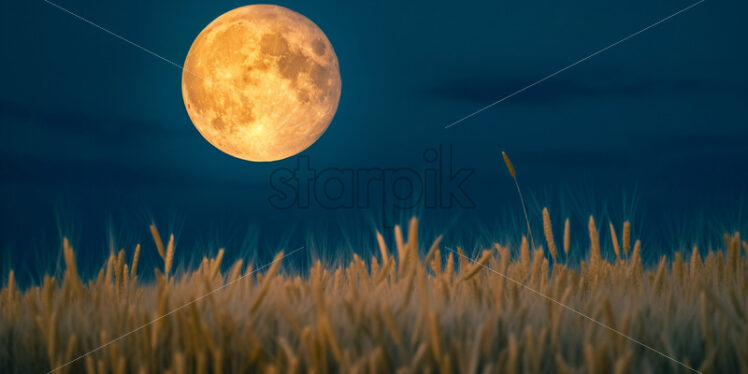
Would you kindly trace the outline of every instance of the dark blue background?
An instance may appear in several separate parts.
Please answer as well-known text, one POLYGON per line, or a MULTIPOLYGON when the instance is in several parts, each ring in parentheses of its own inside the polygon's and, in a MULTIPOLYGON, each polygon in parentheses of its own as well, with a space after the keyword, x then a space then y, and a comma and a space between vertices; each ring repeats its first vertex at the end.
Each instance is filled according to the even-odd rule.
MULTIPOLYGON (((630 40, 584 62, 450 129, 444 126, 583 57, 690 5, 688 1, 522 1, 336 2, 284 1, 277 3, 306 15, 324 30, 338 54, 344 87, 336 118, 322 138, 303 153, 315 168, 423 168, 422 152, 429 147, 452 147, 455 166, 476 170, 464 187, 477 206, 473 209, 426 209, 421 212, 429 231, 447 233, 447 242, 473 244, 514 234, 521 214, 513 184, 498 156, 502 149, 511 154, 536 225, 541 206, 550 206, 559 233, 563 217, 571 216, 580 245, 585 241, 586 216, 594 213, 602 224, 632 219, 637 234, 667 250, 747 226, 742 212, 748 172, 748 25, 745 21, 747 2, 710 0, 630 40)), ((176 230, 184 262, 224 246, 237 255, 247 252, 273 253, 280 246, 297 247, 307 243, 306 233, 329 238, 330 243, 368 243, 379 210, 274 209, 268 202, 270 173, 278 167, 294 168, 296 158, 270 163, 249 163, 223 154, 205 142, 191 124, 181 101, 180 70, 41 1, 3 2, 0 23, 2 45, 0 103, 0 237, 2 272, 13 266, 34 276, 59 264, 59 235, 73 236, 82 261, 98 265, 113 246, 130 248, 137 242, 149 243, 147 225, 154 220, 163 231, 176 230)), ((194 37, 216 16, 246 3, 227 1, 108 2, 59 0, 58 4, 181 65, 194 37)))

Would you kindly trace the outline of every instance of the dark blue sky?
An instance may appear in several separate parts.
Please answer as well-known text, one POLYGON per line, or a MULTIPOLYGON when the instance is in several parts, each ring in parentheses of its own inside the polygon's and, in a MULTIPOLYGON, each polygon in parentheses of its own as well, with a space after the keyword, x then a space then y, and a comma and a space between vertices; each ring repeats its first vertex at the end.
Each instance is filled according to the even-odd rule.
MULTIPOLYGON (((340 60, 343 89, 338 113, 324 136, 305 152, 314 168, 426 168, 421 154, 430 147, 451 148, 455 167, 475 170, 463 187, 475 205, 475 209, 426 209, 423 215, 441 223, 460 216, 450 227, 456 231, 463 222, 481 222, 488 226, 517 218, 518 207, 513 185, 497 156, 503 148, 511 155, 530 203, 530 214, 539 217, 539 207, 549 205, 558 222, 568 214, 580 222, 592 212, 606 219, 632 218, 643 235, 700 235, 689 230, 704 221, 718 230, 747 227, 741 217, 748 177, 748 24, 744 20, 747 2, 709 0, 450 129, 444 126, 585 56, 690 5, 688 1, 532 1, 402 2, 283 1, 276 3, 308 16, 327 34, 340 60)), ((154 220, 165 229, 177 229, 184 247, 242 242, 250 225, 259 229, 267 243, 281 243, 276 234, 346 220, 363 222, 358 230, 372 231, 365 218, 381 209, 326 210, 318 207, 274 209, 267 200, 274 192, 268 181, 275 168, 295 168, 296 157, 273 163, 251 163, 229 157, 210 146, 192 126, 181 101, 180 70, 39 0, 3 3, 0 26, 4 51, 0 65, 4 73, 0 93, 0 246, 5 269, 10 258, 18 267, 55 252, 59 228, 95 255, 108 252, 106 231, 112 228, 123 245, 147 239, 146 225, 154 220)), ((247 3, 228 1, 103 2, 59 0, 58 4, 181 65, 199 30, 220 14, 247 3)))

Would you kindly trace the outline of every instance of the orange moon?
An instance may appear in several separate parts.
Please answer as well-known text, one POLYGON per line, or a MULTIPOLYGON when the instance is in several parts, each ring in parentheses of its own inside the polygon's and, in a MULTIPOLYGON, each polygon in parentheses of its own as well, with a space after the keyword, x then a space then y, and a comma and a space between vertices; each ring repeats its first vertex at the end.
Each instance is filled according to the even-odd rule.
POLYGON ((249 5, 232 10, 218 17, 200 32, 187 54, 182 73, 182 95, 189 117, 202 136, 212 145, 231 156, 250 161, 275 161, 298 154, 313 144, 326 131, 337 109, 341 92, 341 83, 338 60, 331 44, 320 28, 301 14, 279 6, 269 5, 249 5))

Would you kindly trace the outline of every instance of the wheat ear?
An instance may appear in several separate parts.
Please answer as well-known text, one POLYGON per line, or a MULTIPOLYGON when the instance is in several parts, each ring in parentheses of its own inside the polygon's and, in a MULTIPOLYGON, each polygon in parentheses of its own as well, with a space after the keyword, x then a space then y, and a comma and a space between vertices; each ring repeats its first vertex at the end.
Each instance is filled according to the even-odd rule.
POLYGON ((480 259, 474 262, 474 266, 463 276, 462 281, 467 281, 475 275, 484 267, 491 257, 492 251, 490 250, 484 250, 482 255, 480 259))
POLYGON ((612 223, 609 223, 610 234, 611 236, 611 241, 613 245, 613 249, 617 259, 620 259, 620 248, 618 238, 614 227, 612 223))
POLYGON ((140 244, 137 244, 135 248, 132 263, 130 279, 134 279, 137 273, 137 268, 139 260, 140 252, 140 244))
POLYGON ((382 263, 384 267, 387 264, 388 260, 388 252, 386 244, 383 237, 381 233, 377 231, 376 235, 377 237, 377 241, 379 246, 380 252, 382 259, 382 263))
POLYGON ((629 221, 625 221, 623 225, 623 229, 622 248, 624 256, 628 257, 628 254, 630 249, 631 241, 630 242, 631 236, 631 225, 629 221))
POLYGON ((557 249, 554 240, 550 218, 548 209, 544 208, 542 212, 543 218, 544 235, 548 246, 549 251, 554 262, 556 261, 557 249))
POLYGON ((175 244, 174 243, 174 236, 175 235, 171 234, 167 246, 164 268, 164 275, 168 277, 170 271, 172 267, 174 251, 175 244))
POLYGON ((265 296, 269 289, 270 284, 274 275, 280 266, 284 251, 280 251, 275 257, 272 262, 270 267, 265 276, 261 287, 256 298, 250 307, 250 313, 254 313, 262 302, 265 296))
POLYGON ((150 225, 150 230, 154 240, 157 250, 159 254, 162 259, 166 259, 165 258, 164 246, 155 224, 151 224, 153 225, 150 225))

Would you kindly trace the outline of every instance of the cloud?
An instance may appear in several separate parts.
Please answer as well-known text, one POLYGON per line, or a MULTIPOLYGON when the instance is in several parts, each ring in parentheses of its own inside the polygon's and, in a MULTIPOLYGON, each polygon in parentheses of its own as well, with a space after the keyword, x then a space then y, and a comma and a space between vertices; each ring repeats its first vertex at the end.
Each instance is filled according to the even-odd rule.
POLYGON ((0 100, 0 176, 7 180, 30 181, 43 184, 54 183, 89 184, 127 186, 152 183, 198 184, 219 182, 228 186, 265 185, 265 169, 259 167, 248 169, 245 161, 236 160, 218 152, 202 139, 189 122, 170 128, 158 123, 124 118, 107 118, 89 114, 39 109, 0 100))
POLYGON ((687 151, 714 149, 723 151, 734 150, 740 150, 742 154, 748 142, 748 134, 738 133, 723 133, 705 132, 701 132, 677 133, 664 135, 654 138, 651 143, 651 149, 673 149, 687 151))
POLYGON ((624 168, 630 166, 633 161, 625 152, 606 149, 540 149, 542 150, 524 151, 515 151, 512 157, 517 159, 528 165, 535 165, 546 167, 553 165, 560 167, 607 168, 624 168))
MULTIPOLYGON (((723 84, 692 79, 627 77, 615 72, 610 72, 603 74, 577 74, 570 78, 553 77, 530 88, 508 100, 516 104, 543 105, 568 100, 593 97, 616 97, 655 94, 668 94, 718 92, 743 95, 748 91, 746 83, 737 82, 723 84)), ((519 78, 488 73, 447 79, 425 88, 426 95, 450 100, 488 104, 504 97, 535 82, 542 77, 519 78)))
MULTIPOLYGON (((189 135, 190 128, 186 125, 182 128, 169 128, 162 125, 141 120, 114 117, 110 116, 100 117, 83 113, 57 111, 6 101, 0 101, 0 117, 4 122, 3 131, 9 135, 15 134, 20 136, 33 134, 40 135, 46 132, 55 134, 59 141, 72 140, 80 138, 95 139, 99 144, 110 145, 127 145, 140 139, 157 137, 171 137, 189 135)), ((33 141, 33 137, 29 140, 33 141)))
POLYGON ((65 112, 17 104, 9 101, 0 101, 0 151, 0 173, 6 178, 33 180, 40 182, 53 181, 101 183, 105 181, 113 184, 128 185, 137 180, 183 180, 200 173, 195 166, 176 162, 189 156, 175 156, 172 151, 180 146, 184 149, 193 144, 198 144, 199 138, 189 124, 184 124, 183 128, 169 128, 161 124, 140 120, 112 117, 99 117, 88 113, 65 112))

